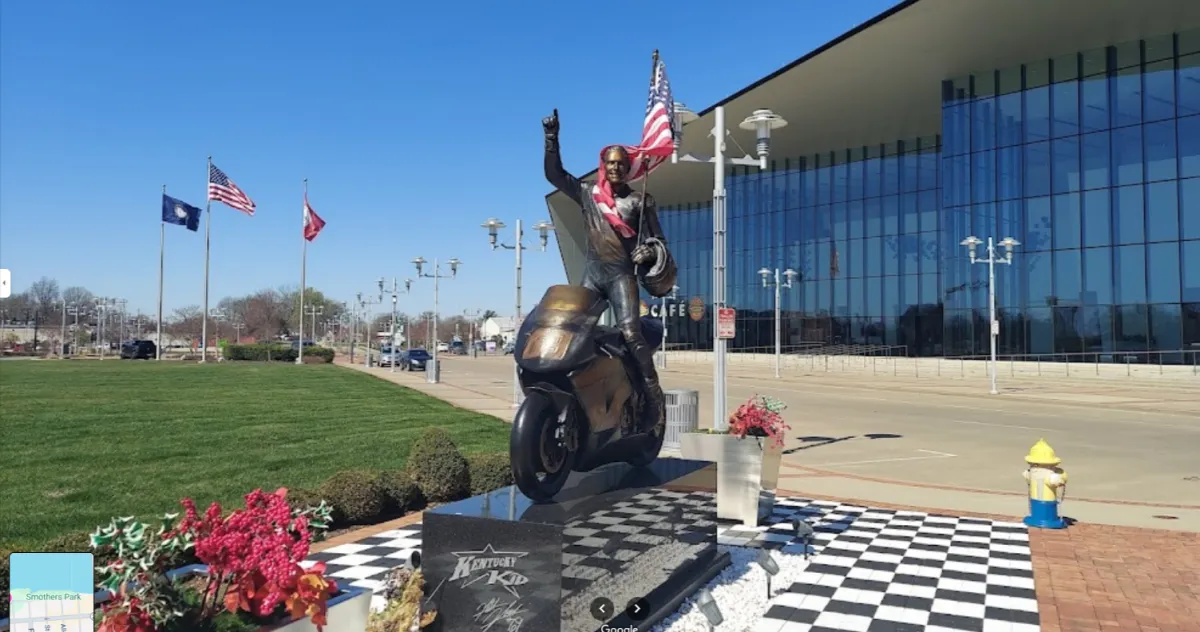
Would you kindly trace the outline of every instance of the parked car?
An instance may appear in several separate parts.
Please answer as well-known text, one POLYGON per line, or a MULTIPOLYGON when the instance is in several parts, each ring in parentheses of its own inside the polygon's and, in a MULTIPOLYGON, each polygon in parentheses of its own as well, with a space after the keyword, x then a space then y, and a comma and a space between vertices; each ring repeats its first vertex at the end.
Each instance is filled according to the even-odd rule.
POLYGON ((449 343, 441 342, 437 344, 437 352, 448 352, 450 348, 449 343))
POLYGON ((157 357, 157 348, 154 342, 149 340, 134 340, 125 342, 121 345, 120 354, 120 359, 142 359, 149 360, 157 357))
POLYGON ((411 349, 400 352, 398 368, 409 371, 418 370, 424 371, 426 368, 426 363, 431 357, 429 353, 423 349, 411 349))
POLYGON ((467 355, 467 348, 466 344, 461 341, 455 341, 450 344, 449 350, 448 350, 451 355, 467 355))
POLYGON ((393 347, 386 346, 381 349, 380 353, 379 366, 384 367, 391 367, 394 361, 398 367, 403 360, 404 352, 400 349, 393 348, 393 347))
POLYGON ((514 353, 515 343, 509 342, 504 345, 502 349, 503 356, 514 353))

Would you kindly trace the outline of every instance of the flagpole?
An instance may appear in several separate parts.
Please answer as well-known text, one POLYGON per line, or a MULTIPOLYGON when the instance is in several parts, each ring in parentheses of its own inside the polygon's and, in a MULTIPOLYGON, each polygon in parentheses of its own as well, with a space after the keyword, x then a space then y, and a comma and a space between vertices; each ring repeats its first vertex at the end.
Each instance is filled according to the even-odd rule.
POLYGON ((207 362, 207 325, 209 310, 209 284, 211 228, 211 197, 208 193, 208 185, 210 178, 212 162, 210 155, 207 160, 206 179, 206 212, 205 264, 202 323, 202 335, 201 346, 202 356, 200 362, 203 363, 207 362))
POLYGON ((302 258, 300 291, 299 312, 299 327, 298 352, 297 363, 302 365, 303 357, 303 352, 304 296, 306 285, 306 267, 307 241, 304 235, 304 227, 305 217, 307 210, 307 178, 303 179, 304 203, 305 207, 302 207, 302 229, 301 233, 302 241, 302 258))
MULTIPOLYGON (((156 360, 162 360, 163 297, 164 293, 165 244, 165 222, 160 218, 160 263, 159 276, 158 299, 156 347, 156 360)), ((166 185, 162 184, 162 194, 166 196, 166 185)))

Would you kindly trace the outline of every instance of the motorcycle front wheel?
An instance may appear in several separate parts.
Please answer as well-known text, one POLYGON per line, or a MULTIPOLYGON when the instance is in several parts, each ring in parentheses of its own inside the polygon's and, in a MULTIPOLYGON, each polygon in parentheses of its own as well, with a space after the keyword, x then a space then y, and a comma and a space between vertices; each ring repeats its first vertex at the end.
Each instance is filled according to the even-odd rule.
POLYGON ((563 488, 574 465, 576 454, 566 446, 565 438, 566 426, 566 411, 558 414, 548 396, 538 391, 530 391, 515 416, 510 437, 510 458, 514 482, 521 492, 536 502, 548 502, 563 488))

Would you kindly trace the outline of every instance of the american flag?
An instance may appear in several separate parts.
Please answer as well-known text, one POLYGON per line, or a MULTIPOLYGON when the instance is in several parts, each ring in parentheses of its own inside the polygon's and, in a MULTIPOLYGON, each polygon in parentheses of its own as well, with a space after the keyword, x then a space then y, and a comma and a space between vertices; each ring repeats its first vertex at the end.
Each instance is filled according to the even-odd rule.
POLYGON ((235 183, 230 180, 226 174, 210 162, 209 167, 208 190, 208 200, 214 200, 225 204, 248 215, 254 216, 256 205, 235 183))
MULTIPOLYGON (((645 177, 670 157, 674 150, 674 139, 679 131, 676 127, 675 105, 664 64, 655 52, 652 77, 640 145, 634 146, 624 146, 630 157, 631 171, 626 180, 632 183, 645 177)), ((593 197, 602 209, 615 205, 610 185, 603 176, 604 166, 604 149, 600 157, 599 177, 593 191, 593 197)), ((616 226, 624 235, 632 229, 616 226)))
POLYGON ((637 147, 630 148, 630 155, 633 165, 629 180, 633 181, 644 177, 669 158, 674 150, 674 141, 676 134, 675 107, 664 63, 656 58, 655 66, 649 94, 641 141, 637 147))

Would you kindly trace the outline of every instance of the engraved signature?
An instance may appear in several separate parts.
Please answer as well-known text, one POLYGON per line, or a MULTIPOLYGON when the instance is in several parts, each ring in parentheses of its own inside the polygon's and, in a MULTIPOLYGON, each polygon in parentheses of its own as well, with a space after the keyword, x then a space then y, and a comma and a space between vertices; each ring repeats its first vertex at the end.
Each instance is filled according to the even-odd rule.
POLYGON ((491 630, 494 626, 507 632, 519 632, 524 622, 523 616, 527 609, 519 604, 519 598, 504 603, 500 598, 493 598, 477 607, 473 620, 481 625, 480 629, 484 632, 491 630))

